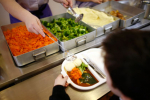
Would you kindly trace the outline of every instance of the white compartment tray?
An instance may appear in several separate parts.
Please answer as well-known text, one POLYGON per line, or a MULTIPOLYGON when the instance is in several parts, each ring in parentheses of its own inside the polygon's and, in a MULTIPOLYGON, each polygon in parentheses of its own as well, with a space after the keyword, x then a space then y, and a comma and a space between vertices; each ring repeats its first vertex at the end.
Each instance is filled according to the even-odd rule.
MULTIPOLYGON (((74 87, 80 90, 88 90, 93 89, 106 82, 106 78, 104 79, 99 76, 90 66, 86 63, 81 54, 80 52, 80 54, 76 54, 77 58, 81 59, 82 61, 83 62, 88 65, 88 68, 90 71, 95 77, 99 82, 91 86, 87 86, 87 87, 80 86, 76 84, 68 77, 68 78, 67 82, 73 86, 74 87)), ((61 71, 62 69, 61 74, 64 76, 68 76, 64 68, 65 64, 69 62, 66 60, 64 60, 63 64, 62 62, 61 71)))

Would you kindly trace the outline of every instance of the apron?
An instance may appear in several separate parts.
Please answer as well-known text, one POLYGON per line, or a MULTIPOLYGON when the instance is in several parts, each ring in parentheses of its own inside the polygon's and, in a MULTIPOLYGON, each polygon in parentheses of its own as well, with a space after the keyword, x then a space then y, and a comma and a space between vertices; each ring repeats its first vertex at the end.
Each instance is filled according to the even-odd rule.
MULTIPOLYGON (((42 18, 50 16, 52 16, 52 13, 48 4, 47 4, 49 0, 16 0, 21 6, 29 11, 34 15, 38 17, 39 19, 42 18)), ((21 22, 21 21, 15 18, 10 14, 9 13, 11 25, 13 23, 21 22)))

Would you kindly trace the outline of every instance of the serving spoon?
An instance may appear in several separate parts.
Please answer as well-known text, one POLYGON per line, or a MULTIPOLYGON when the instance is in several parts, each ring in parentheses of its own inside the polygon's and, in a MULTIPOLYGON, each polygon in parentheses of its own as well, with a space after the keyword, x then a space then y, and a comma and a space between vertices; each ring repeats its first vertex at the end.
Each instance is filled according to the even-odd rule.
MULTIPOLYGON (((83 16, 83 14, 78 14, 71 8, 73 7, 68 6, 68 11, 72 12, 71 13, 75 18, 75 22, 77 22, 77 23, 82 20, 83 16)), ((60 4, 63 6, 63 3, 60 4)))
POLYGON ((75 21, 76 22, 78 22, 82 20, 83 16, 83 14, 77 14, 69 5, 68 10, 69 11, 70 11, 72 15, 76 18, 75 21))

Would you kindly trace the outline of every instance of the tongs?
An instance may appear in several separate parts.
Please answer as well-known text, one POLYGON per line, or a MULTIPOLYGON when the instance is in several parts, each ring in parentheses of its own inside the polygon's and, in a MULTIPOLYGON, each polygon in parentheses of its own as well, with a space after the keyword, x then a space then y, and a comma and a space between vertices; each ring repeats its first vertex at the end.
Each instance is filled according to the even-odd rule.
POLYGON ((82 20, 83 16, 83 14, 77 14, 69 5, 68 10, 69 11, 70 11, 75 18, 76 16, 75 22, 78 22, 82 20))
POLYGON ((74 61, 76 58, 77 57, 73 54, 69 53, 69 51, 67 49, 66 51, 64 47, 63 47, 56 41, 52 38, 46 33, 44 32, 46 36, 47 36, 52 40, 55 42, 56 42, 56 44, 62 48, 65 52, 66 54, 67 52, 67 56, 64 58, 68 61, 74 61))

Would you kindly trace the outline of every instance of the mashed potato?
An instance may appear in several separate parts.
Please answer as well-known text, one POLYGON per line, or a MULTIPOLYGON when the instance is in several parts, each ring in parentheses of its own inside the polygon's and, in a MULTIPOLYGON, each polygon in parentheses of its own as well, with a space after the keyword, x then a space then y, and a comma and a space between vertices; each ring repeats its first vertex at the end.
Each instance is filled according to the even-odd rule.
POLYGON ((73 62, 68 62, 67 64, 66 62, 65 68, 67 71, 71 71, 75 66, 73 62))
POLYGON ((66 71, 70 71, 75 67, 77 67, 81 65, 82 63, 81 59, 76 58, 78 59, 76 59, 72 62, 65 63, 67 64, 64 66, 66 70, 66 71))
POLYGON ((83 63, 82 62, 81 60, 77 58, 78 59, 75 59, 73 63, 74 63, 74 65, 78 67, 79 66, 83 63))
POLYGON ((103 27, 105 25, 115 21, 113 17, 111 16, 109 16, 103 12, 102 12, 88 8, 74 8, 75 12, 78 14, 79 14, 83 13, 84 15, 82 21, 92 26, 99 26, 103 27))

